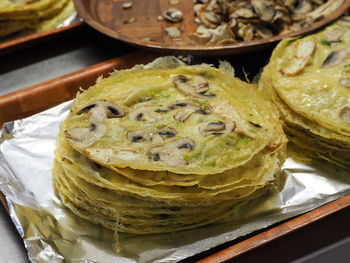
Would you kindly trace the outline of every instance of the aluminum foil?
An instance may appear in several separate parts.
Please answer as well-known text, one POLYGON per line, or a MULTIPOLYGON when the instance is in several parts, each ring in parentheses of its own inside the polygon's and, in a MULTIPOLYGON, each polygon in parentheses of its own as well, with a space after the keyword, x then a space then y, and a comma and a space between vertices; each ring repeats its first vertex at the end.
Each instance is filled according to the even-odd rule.
POLYGON ((10 215, 27 248, 29 257, 32 262, 167 262, 176 262, 259 229, 308 211, 350 193, 350 175, 335 169, 314 166, 297 163, 288 158, 283 167, 283 174, 287 180, 283 190, 272 194, 262 199, 255 200, 235 214, 218 223, 212 224, 201 228, 169 234, 139 236, 124 234, 118 234, 122 252, 116 253, 114 232, 89 222, 76 216, 62 206, 61 202, 54 195, 51 178, 51 168, 54 156, 55 140, 61 122, 65 119, 69 112, 70 102, 67 102, 44 112, 28 118, 5 124, 1 134, 2 141, 0 145, 0 190, 5 194, 10 210, 10 215))

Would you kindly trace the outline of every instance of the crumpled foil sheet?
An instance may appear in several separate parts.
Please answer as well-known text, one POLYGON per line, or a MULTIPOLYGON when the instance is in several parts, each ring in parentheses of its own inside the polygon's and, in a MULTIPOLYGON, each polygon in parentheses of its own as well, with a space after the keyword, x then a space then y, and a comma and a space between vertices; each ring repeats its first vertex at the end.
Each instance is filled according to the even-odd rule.
POLYGON ((28 118, 5 124, 1 134, 2 141, 0 145, 0 190, 5 194, 10 211, 10 215, 27 248, 31 262, 175 262, 188 257, 275 223, 308 211, 350 193, 350 176, 335 169, 328 169, 296 163, 289 157, 283 167, 283 174, 287 180, 283 191, 252 202, 237 213, 220 222, 196 229, 169 234, 163 234, 143 236, 137 236, 119 233, 119 239, 122 250, 119 254, 115 250, 115 240, 113 231, 105 229, 76 216, 62 206, 61 202, 54 195, 51 179, 51 166, 53 161, 55 145, 55 140, 60 124, 66 117, 69 111, 70 101, 28 118))
POLYGON ((56 26, 56 28, 60 28, 61 27, 70 25, 76 22, 83 22, 83 21, 79 16, 77 13, 75 13, 73 14, 61 23, 60 24, 56 26))

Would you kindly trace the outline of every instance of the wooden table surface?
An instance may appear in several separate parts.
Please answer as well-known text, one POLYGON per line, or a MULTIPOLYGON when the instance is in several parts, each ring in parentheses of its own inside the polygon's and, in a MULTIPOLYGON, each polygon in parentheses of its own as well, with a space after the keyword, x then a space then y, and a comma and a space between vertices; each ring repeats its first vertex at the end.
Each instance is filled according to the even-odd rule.
MULTIPOLYGON (((90 29, 86 28, 73 36, 69 36, 15 53, 0 57, 0 95, 18 90, 55 77, 69 73, 135 50, 135 49, 117 41, 108 38, 90 29)), ((292 233, 271 242, 236 258, 233 262, 328 262, 327 256, 332 255, 332 262, 350 262, 350 242, 346 242, 350 237, 350 208, 346 208, 292 233), (311 253, 317 253, 312 259, 306 257, 311 253)), ((4 208, 0 208, 0 262, 16 263, 21 262, 28 262, 23 243, 4 208)), ((234 65, 239 76, 244 77, 244 72, 248 72, 251 79, 267 61, 271 51, 263 51, 252 54, 233 57, 224 57, 211 59, 211 63, 223 59, 229 60, 234 65)), ((185 262, 194 262, 257 234, 256 232, 247 236, 220 246, 183 261, 185 262)))

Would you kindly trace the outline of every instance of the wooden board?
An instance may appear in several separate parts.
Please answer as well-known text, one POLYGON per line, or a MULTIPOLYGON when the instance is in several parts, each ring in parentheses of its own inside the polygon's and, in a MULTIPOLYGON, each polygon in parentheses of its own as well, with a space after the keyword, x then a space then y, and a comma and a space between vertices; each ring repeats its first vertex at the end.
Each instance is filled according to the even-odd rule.
MULTIPOLYGON (((57 105, 74 97, 80 87, 87 88, 95 83, 97 77, 101 75, 106 76, 115 69, 122 69, 129 68, 137 64, 143 64, 151 61, 157 57, 154 53, 139 51, 101 63, 73 73, 38 84, 16 92, 5 95, 0 97, 0 125, 7 121, 23 118, 57 105)), ((225 262, 256 248, 262 246, 302 228, 309 225, 350 206, 350 195, 348 195, 300 216, 269 228, 265 231, 239 242, 219 252, 200 260, 201 263, 221 262, 225 262)), ((7 204, 0 192, 0 200, 7 210, 7 204)))
POLYGON ((49 30, 38 33, 31 34, 27 36, 22 37, 1 43, 0 44, 0 55, 4 55, 10 53, 29 47, 42 42, 54 39, 61 36, 75 32, 83 27, 84 23, 80 21, 74 22, 72 24, 49 30))
POLYGON ((128 9, 123 9, 122 5, 127 0, 74 0, 75 7, 78 13, 84 20, 88 24, 97 30, 116 39, 144 48, 158 52, 170 54, 180 54, 184 55, 188 54, 204 56, 235 54, 253 51, 269 47, 283 38, 307 33, 315 30, 327 24, 342 15, 350 6, 350 0, 344 0, 341 6, 336 10, 323 19, 301 30, 288 33, 281 36, 275 36, 270 38, 245 42, 238 42, 233 44, 209 46, 205 44, 200 44, 189 37, 196 30, 197 26, 194 22, 193 7, 194 5, 192 0, 181 0, 178 5, 171 5, 168 0, 161 0, 133 1, 133 7, 128 9), (163 21, 158 21, 157 17, 170 7, 175 7, 183 12, 184 18, 182 22, 178 23, 174 23, 163 21), (165 27, 176 26, 181 28, 183 32, 180 40, 175 40, 169 37, 165 32, 165 27), (132 18, 136 20, 132 23, 125 22, 132 18))

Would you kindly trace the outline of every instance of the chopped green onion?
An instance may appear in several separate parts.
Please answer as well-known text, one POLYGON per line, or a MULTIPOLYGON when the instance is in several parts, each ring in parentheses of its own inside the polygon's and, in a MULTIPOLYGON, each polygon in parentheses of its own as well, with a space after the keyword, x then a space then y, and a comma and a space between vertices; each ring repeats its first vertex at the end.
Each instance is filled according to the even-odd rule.
POLYGON ((325 39, 321 39, 320 42, 322 44, 327 46, 331 46, 331 42, 325 39))

